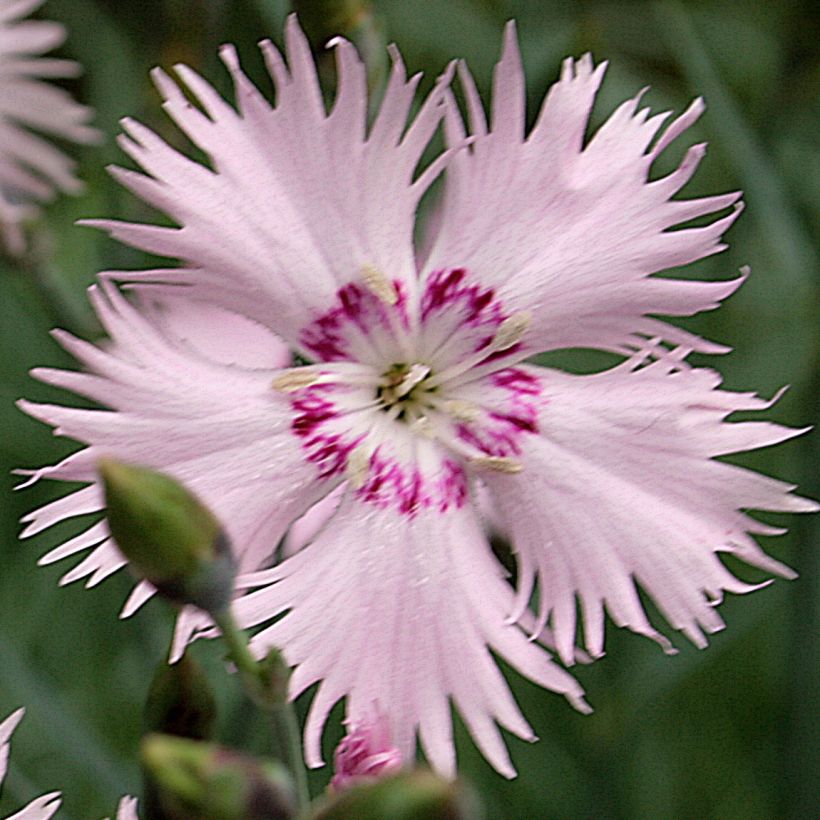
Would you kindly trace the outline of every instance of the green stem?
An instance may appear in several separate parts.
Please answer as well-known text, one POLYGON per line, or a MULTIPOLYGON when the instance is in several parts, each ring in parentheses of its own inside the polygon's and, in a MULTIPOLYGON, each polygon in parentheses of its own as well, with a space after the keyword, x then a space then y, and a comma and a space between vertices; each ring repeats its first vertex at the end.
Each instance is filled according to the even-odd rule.
POLYGON ((271 680, 264 666, 254 658, 249 649, 246 633, 239 628, 229 609, 210 614, 221 631, 228 650, 228 655, 235 665, 247 695, 257 706, 269 715, 271 723, 272 753, 291 773, 295 784, 297 804, 300 811, 305 811, 309 804, 309 796, 306 773, 303 759, 298 722, 292 704, 280 693, 281 687, 271 685, 271 680))
POLYGON ((264 683, 257 660, 253 656, 249 649, 246 635, 238 626, 230 610, 226 609, 222 611, 211 613, 213 619, 220 630, 227 647, 229 657, 237 668, 244 688, 249 697, 258 705, 265 708, 269 708, 270 704, 264 693, 264 683))

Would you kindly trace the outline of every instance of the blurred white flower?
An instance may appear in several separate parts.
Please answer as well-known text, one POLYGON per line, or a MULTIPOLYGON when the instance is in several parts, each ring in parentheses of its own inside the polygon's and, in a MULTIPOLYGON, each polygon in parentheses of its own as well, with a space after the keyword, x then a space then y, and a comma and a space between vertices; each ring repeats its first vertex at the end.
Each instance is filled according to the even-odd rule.
POLYGON ((91 109, 76 102, 67 91, 43 80, 73 77, 79 73, 81 66, 70 60, 41 57, 44 53, 60 45, 66 37, 66 29, 57 22, 21 19, 43 4, 43 0, 0 0, 0 231, 3 243, 11 253, 18 254, 25 248, 21 222, 37 213, 36 203, 50 200, 57 189, 74 194, 82 189, 82 183, 74 176, 75 163, 49 141, 35 132, 79 143, 90 143, 98 140, 99 132, 87 124, 92 114, 91 109))

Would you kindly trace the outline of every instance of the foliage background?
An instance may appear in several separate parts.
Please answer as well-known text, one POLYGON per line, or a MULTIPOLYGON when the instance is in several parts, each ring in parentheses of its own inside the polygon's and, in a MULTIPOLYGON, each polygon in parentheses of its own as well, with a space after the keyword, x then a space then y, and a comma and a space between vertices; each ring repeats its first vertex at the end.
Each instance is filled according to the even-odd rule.
MULTIPOLYGON (((67 564, 36 569, 35 562, 68 528, 18 543, 19 515, 63 490, 46 484, 13 495, 12 467, 51 463, 72 448, 14 408, 15 398, 65 399, 26 375, 31 366, 70 364, 47 333, 60 325, 91 338, 98 334, 83 293, 97 270, 143 265, 140 255, 72 222, 82 216, 150 217, 142 205, 118 188, 103 171, 105 163, 124 161, 114 142, 119 117, 130 114, 171 135, 148 79, 149 68, 185 60, 227 91, 227 75, 215 56, 220 42, 235 41, 250 73, 261 81, 261 62, 254 44, 265 35, 279 42, 289 4, 280 0, 154 0, 48 0, 40 16, 64 22, 72 32, 62 52, 83 62, 86 74, 70 88, 95 109, 107 141, 80 156, 86 194, 58 200, 32 232, 35 253, 27 269, 0 259, 0 716, 26 704, 28 715, 16 734, 10 770, 0 802, 0 816, 47 789, 64 790, 63 818, 90 818, 112 813, 120 794, 140 792, 139 772, 133 761, 140 731, 141 705, 153 669, 163 658, 170 631, 170 613, 157 601, 127 622, 115 617, 132 583, 122 572, 91 592, 77 585, 56 588, 67 564)), ((697 93, 706 96, 709 111, 682 143, 710 140, 711 150, 686 194, 745 189, 748 210, 728 236, 732 250, 695 266, 690 275, 725 279, 744 263, 752 266, 753 277, 722 309, 686 324, 737 349, 716 362, 728 387, 772 394, 785 383, 794 386, 768 415, 784 423, 809 424, 818 411, 817 257, 810 230, 820 215, 820 158, 812 141, 818 127, 818 11, 812 2, 561 2, 557 0, 374 0, 373 7, 385 38, 398 43, 411 70, 424 70, 428 84, 454 56, 466 57, 485 95, 505 20, 517 17, 528 79, 531 117, 565 56, 589 51, 612 62, 596 110, 597 121, 641 86, 652 84, 645 100, 655 109, 681 110, 697 93)), ((811 816, 818 747, 811 723, 816 710, 818 563, 816 521, 794 520, 790 535, 770 541, 767 548, 802 572, 796 584, 780 581, 744 600, 729 598, 720 609, 730 627, 701 652, 676 639, 681 654, 669 659, 651 642, 609 628, 607 658, 577 671, 597 712, 591 717, 576 715, 562 700, 509 673, 517 696, 541 740, 535 745, 509 740, 520 778, 507 783, 486 766, 459 726, 461 770, 481 790, 491 818, 629 817, 770 818, 811 816)), ((817 435, 742 458, 753 467, 800 483, 806 495, 819 495, 817 435)), ((243 705, 220 667, 218 646, 202 644, 195 651, 219 681, 225 736, 259 749, 265 727, 240 721, 243 705)), ((567 356, 561 361, 569 367, 601 366, 595 358, 567 356)), ((329 773, 320 770, 313 779, 314 791, 323 788, 329 773)), ((328 732, 328 750, 338 733, 328 732)))

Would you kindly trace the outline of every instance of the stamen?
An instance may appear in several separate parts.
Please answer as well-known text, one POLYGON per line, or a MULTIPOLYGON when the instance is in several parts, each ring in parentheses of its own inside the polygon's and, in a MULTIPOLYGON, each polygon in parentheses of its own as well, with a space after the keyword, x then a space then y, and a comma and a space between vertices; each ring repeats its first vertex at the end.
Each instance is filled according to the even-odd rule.
POLYGON ((388 279, 383 272, 374 266, 369 264, 364 264, 361 269, 361 276, 367 288, 386 304, 392 306, 397 304, 399 296, 398 292, 393 282, 388 279))
POLYGON ((439 386, 456 378, 464 373, 470 371, 493 354, 511 348, 518 343, 531 325, 532 317, 530 311, 522 311, 508 317, 502 321, 490 343, 472 355, 465 358, 450 367, 436 373, 429 381, 428 388, 439 386))
POLYGON ((370 461, 371 453, 369 448, 363 445, 359 445, 349 454, 345 470, 347 478, 354 489, 360 489, 366 482, 370 467, 370 461))
POLYGON ((272 385, 273 389, 285 393, 291 393, 311 386, 319 382, 322 378, 322 374, 302 367, 288 370, 284 372, 273 380, 272 385))
POLYGON ((449 400, 442 403, 442 409, 456 420, 464 422, 472 422, 476 421, 480 418, 481 414, 479 407, 467 401, 461 400, 449 400))
POLYGON ((417 363, 411 366, 409 370, 400 383, 394 388, 394 393, 397 398, 401 398, 411 392, 413 388, 425 379, 430 374, 430 367, 422 364, 417 363))
POLYGON ((407 415, 411 418, 408 422, 408 428, 413 432, 432 439, 436 437, 436 428, 429 417, 423 414, 416 415, 414 410, 410 409, 407 415))
POLYGON ((501 351, 509 348, 516 344, 522 337, 531 324, 532 316, 529 311, 522 311, 511 316, 504 320, 499 326, 495 336, 491 345, 494 351, 501 351))
POLYGON ((523 466, 520 462, 508 457, 490 456, 482 456, 469 459, 469 463, 478 468, 506 474, 515 474, 523 471, 523 466))

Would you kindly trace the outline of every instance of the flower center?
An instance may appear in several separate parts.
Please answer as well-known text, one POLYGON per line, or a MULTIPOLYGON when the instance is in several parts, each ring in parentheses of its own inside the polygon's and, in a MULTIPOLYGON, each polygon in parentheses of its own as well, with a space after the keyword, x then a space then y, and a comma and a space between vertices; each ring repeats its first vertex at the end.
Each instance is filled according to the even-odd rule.
POLYGON ((405 421, 411 423, 426 417, 427 412, 435 408, 435 391, 439 388, 430 385, 431 369, 428 365, 421 363, 411 364, 395 363, 385 371, 377 385, 376 396, 380 408, 392 419, 405 421))

